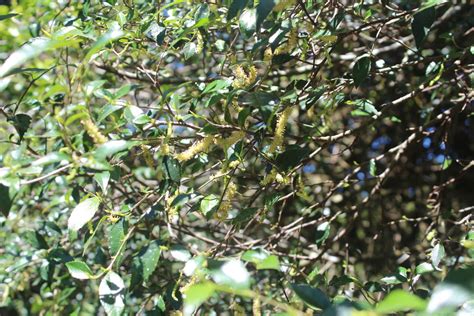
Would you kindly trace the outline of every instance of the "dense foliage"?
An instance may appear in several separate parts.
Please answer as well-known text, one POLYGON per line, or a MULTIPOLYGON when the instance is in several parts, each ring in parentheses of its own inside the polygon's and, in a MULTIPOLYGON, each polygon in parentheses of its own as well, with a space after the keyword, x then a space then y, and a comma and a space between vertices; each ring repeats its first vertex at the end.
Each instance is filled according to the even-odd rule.
POLYGON ((474 77, 474 10, 469 1, 226 0, 222 1, 165 0, 81 1, 19 0, 2 2, 0 14, 0 315, 47 315, 144 314, 149 315, 196 314, 377 315, 410 312, 422 315, 474 315, 474 232, 471 221, 474 208, 474 94, 470 84, 474 77))

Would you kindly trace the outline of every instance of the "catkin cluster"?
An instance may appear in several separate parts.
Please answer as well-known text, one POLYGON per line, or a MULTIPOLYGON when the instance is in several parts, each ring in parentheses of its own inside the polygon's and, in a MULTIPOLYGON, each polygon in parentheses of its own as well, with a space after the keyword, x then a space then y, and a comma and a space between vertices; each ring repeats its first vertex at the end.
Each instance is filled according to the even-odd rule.
POLYGON ((228 212, 231 208, 231 203, 237 191, 237 186, 231 181, 227 184, 227 188, 223 197, 220 205, 219 208, 215 214, 215 218, 219 220, 225 220, 228 216, 228 212))
POLYGON ((210 135, 204 138, 191 146, 190 148, 183 152, 177 155, 176 154, 176 159, 182 162, 189 160, 193 158, 197 155, 202 152, 207 152, 214 141, 214 137, 210 135))
POLYGON ((283 112, 279 115, 275 130, 275 135, 273 140, 269 148, 268 153, 271 154, 275 152, 276 150, 282 146, 284 138, 284 134, 289 117, 293 108, 291 107, 287 107, 287 108, 283 110, 283 112))
POLYGON ((226 150, 233 145, 245 137, 245 132, 241 131, 234 131, 229 137, 225 138, 216 138, 215 143, 223 149, 226 150))
POLYGON ((197 32, 196 39, 197 37, 196 51, 197 53, 201 53, 203 49, 204 45, 204 43, 202 35, 200 32, 197 32))
POLYGON ((95 144, 99 145, 105 143, 108 139, 101 133, 99 129, 95 124, 90 118, 88 118, 81 121, 81 122, 85 129, 87 133, 92 139, 95 144))
POLYGON ((232 86, 237 89, 242 88, 243 88, 252 84, 256 81, 257 73, 256 69, 253 65, 248 67, 247 71, 246 72, 242 66, 243 65, 238 65, 234 67, 233 73, 235 77, 232 83, 232 86))
POLYGON ((144 145, 141 145, 142 153, 144 159, 146 163, 149 168, 154 168, 154 162, 153 155, 152 155, 150 150, 149 150, 148 146, 144 145))
POLYGON ((187 150, 175 156, 176 159, 182 162, 189 160, 193 158, 197 155, 203 152, 207 152, 210 149, 211 145, 215 144, 219 146, 224 150, 226 150, 233 145, 245 137, 245 132, 241 131, 234 131, 228 138, 215 137, 211 135, 207 136, 201 140, 194 144, 187 150))
POLYGON ((275 50, 274 55, 289 54, 293 49, 297 47, 298 41, 298 29, 296 28, 292 28, 288 36, 288 40, 284 44, 280 46, 275 50))
POLYGON ((276 182, 280 184, 286 185, 290 183, 290 180, 288 176, 285 176, 280 173, 278 173, 276 169, 272 169, 271 172, 266 175, 260 182, 261 186, 265 186, 274 182, 276 182))

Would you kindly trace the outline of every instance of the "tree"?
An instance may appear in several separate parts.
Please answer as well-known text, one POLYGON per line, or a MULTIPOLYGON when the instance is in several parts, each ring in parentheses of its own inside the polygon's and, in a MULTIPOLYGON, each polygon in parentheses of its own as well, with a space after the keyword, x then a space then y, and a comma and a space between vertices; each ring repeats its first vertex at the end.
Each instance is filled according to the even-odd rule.
POLYGON ((239 0, 219 1, 53 1, 35 0, 0 6, 0 129, 0 229, 0 304, 4 313, 61 315, 120 314, 273 314, 378 315, 410 311, 422 314, 472 314, 474 235, 472 228, 474 147, 473 116, 473 8, 468 1, 318 1, 239 0))

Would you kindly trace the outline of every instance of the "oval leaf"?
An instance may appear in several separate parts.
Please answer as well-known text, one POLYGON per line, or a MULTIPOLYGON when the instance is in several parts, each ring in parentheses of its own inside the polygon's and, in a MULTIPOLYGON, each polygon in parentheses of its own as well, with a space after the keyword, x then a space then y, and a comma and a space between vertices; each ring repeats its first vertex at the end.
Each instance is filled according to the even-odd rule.
POLYGON ((414 16, 411 26, 417 48, 420 49, 430 29, 436 18, 436 10, 434 6, 425 9, 419 10, 414 16))
POLYGON ((91 270, 86 263, 77 260, 75 261, 67 262, 66 265, 67 268, 72 277, 79 279, 90 279, 93 274, 91 270))
POLYGON ((161 245, 158 240, 154 240, 142 249, 139 254, 135 257, 133 261, 132 274, 132 287, 138 284, 142 281, 146 282, 155 270, 158 264, 159 259, 161 254, 161 245))
POLYGON ((442 244, 438 243, 433 249, 431 254, 431 258, 433 266, 437 268, 444 257, 445 255, 445 250, 442 244))
POLYGON ((371 60, 369 57, 365 56, 358 59, 354 65, 353 70, 352 72, 355 86, 360 86, 367 78, 370 72, 371 68, 371 60))
POLYGON ((291 286, 296 295, 307 304, 312 307, 320 309, 325 309, 331 306, 331 303, 325 293, 318 289, 305 284, 292 284, 291 286))
POLYGON ((242 34, 246 36, 247 38, 251 36, 256 30, 257 18, 256 10, 254 9, 246 9, 248 10, 244 10, 240 17, 239 22, 240 27, 242 34))
POLYGON ((113 272, 109 272, 102 280, 99 286, 99 295, 101 304, 104 308, 108 316, 109 315, 121 315, 123 311, 125 306, 124 301, 124 294, 125 286, 124 282, 121 277, 117 274, 113 272))
POLYGON ((413 294, 406 292, 402 290, 394 290, 377 305, 376 311, 380 313, 392 313, 401 312, 409 310, 421 311, 425 309, 427 304, 424 300, 417 296, 413 294))
POLYGON ((93 218, 100 204, 100 198, 94 197, 85 200, 78 204, 74 209, 69 218, 68 223, 68 227, 70 230, 77 231, 93 218))

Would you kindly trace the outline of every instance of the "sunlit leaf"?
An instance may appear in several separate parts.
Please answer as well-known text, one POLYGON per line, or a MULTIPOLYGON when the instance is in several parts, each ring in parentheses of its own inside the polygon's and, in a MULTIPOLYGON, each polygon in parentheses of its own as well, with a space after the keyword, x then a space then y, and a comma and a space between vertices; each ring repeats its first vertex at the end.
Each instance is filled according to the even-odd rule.
POLYGON ((380 313, 391 313, 407 311, 407 310, 422 311, 426 308, 427 304, 424 300, 419 297, 415 295, 402 290, 394 290, 387 295, 376 307, 376 311, 380 313))
POLYGON ((92 271, 91 270, 87 264, 81 261, 71 261, 66 263, 66 266, 69 272, 72 276, 73 277, 79 279, 90 279, 93 275, 92 271))
POLYGON ((125 286, 124 282, 120 276, 114 272, 111 271, 103 278, 99 286, 99 296, 101 304, 104 308, 108 316, 116 316, 121 315, 125 307, 125 286))
POLYGON ((124 35, 124 33, 121 29, 118 23, 114 22, 116 23, 113 23, 108 31, 98 38, 86 55, 84 59, 89 62, 92 56, 98 52, 107 45, 112 42, 120 38, 124 35))
POLYGON ((78 204, 73 210, 68 220, 68 228, 71 230, 76 231, 83 227, 83 226, 93 218, 99 207, 100 201, 98 197, 94 197, 85 200, 78 204))

